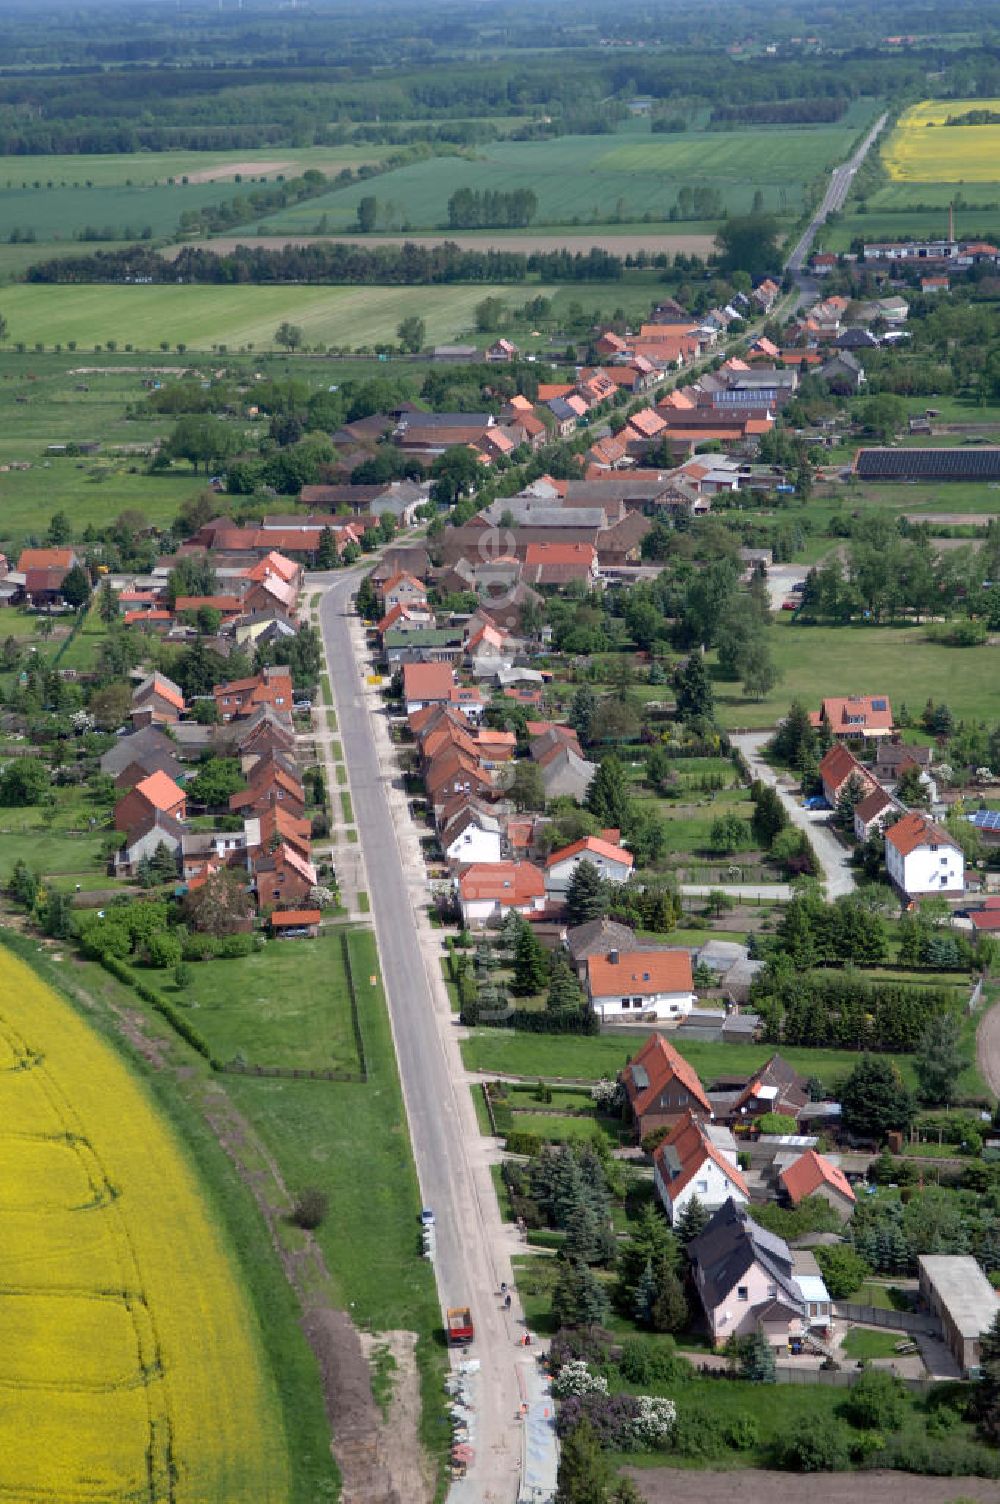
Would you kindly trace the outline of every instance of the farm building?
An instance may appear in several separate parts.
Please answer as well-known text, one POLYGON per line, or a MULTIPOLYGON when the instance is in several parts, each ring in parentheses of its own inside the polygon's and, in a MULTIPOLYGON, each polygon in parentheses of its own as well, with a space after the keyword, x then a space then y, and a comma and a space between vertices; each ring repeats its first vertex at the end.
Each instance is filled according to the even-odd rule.
POLYGON ((992 1326, 999 1309, 997 1295, 976 1260, 968 1255, 923 1255, 918 1258, 918 1274, 920 1294, 933 1313, 940 1318, 946 1343, 965 1376, 973 1376, 979 1368, 981 1336, 992 1326))

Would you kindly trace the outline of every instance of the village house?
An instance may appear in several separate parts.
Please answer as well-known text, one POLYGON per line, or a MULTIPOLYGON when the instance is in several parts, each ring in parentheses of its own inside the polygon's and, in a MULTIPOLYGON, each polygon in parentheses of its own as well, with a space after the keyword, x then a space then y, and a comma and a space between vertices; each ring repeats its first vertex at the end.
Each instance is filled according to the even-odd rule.
POLYGON ((586 543, 556 543, 534 542, 527 545, 524 562, 526 579, 533 585, 550 586, 561 586, 574 582, 595 583, 598 573, 598 557, 596 547, 586 543))
POLYGON ((154 671, 145 677, 134 689, 131 702, 131 718, 133 727, 137 729, 153 725, 165 725, 175 723, 186 712, 185 700, 181 688, 164 674, 154 671))
POLYGON ((766 1114, 776 1114, 796 1118, 810 1100, 805 1082, 779 1054, 775 1054, 750 1077, 734 1099, 728 1113, 734 1123, 747 1122, 766 1114))
POLYGON ((909 899, 930 896, 959 896, 965 891, 965 859, 961 848, 948 831, 923 814, 910 811, 887 829, 885 837, 885 859, 889 878, 900 894, 909 899))
POLYGON ((179 857, 185 828, 176 820, 148 806, 144 811, 138 814, 126 831, 124 843, 116 855, 112 864, 114 875, 120 877, 134 877, 138 872, 142 862, 153 858, 161 848, 165 848, 175 859, 179 857))
POLYGON ((559 899, 565 896, 580 862, 589 861, 603 880, 620 884, 629 881, 634 867, 634 856, 620 845, 596 836, 589 836, 580 839, 550 854, 546 862, 545 884, 547 892, 554 898, 559 899))
POLYGON ((865 768, 845 746, 835 745, 828 750, 820 761, 818 769, 825 800, 834 809, 842 789, 854 778, 858 780, 865 790, 866 795, 874 790, 875 782, 865 768))
POLYGON ((453 670, 448 663, 430 663, 408 662, 403 665, 403 699, 407 716, 430 706, 449 703, 455 682, 453 670))
POLYGON ((514 912, 526 917, 541 912, 545 906, 544 878, 540 869, 528 862, 501 861, 496 863, 474 864, 465 869, 458 878, 458 892, 463 922, 467 926, 479 926, 502 919, 509 913, 514 912))
POLYGON ((778 1184, 791 1206, 796 1207, 807 1198, 817 1196, 826 1201, 844 1222, 852 1215, 856 1201, 856 1196, 844 1172, 821 1154, 810 1148, 778 1173, 778 1184))
POLYGON ((736 1142, 729 1128, 698 1119, 688 1110, 655 1151, 653 1157, 653 1177, 654 1189, 671 1224, 675 1223, 694 1198, 710 1213, 730 1199, 739 1204, 746 1204, 750 1198, 749 1186, 739 1168, 736 1142))
MULTIPOLYGON (((792 1339, 806 1337, 813 1328, 825 1333, 832 1319, 832 1301, 819 1273, 796 1274, 796 1261, 784 1240, 756 1225, 746 1208, 729 1199, 715 1212, 704 1230, 687 1245, 694 1284, 716 1347, 724 1345, 730 1338, 750 1335, 761 1329, 771 1346, 784 1351, 792 1339)), ((801 1264, 816 1267, 811 1254, 801 1264)))
POLYGON ((186 796, 184 790, 164 771, 156 771, 141 780, 117 801, 114 807, 114 825, 117 830, 129 831, 151 815, 164 816, 179 823, 186 819, 186 796))
POLYGON ((672 1126, 689 1112, 696 1118, 712 1118, 711 1103, 694 1069, 660 1033, 652 1033, 619 1075, 640 1141, 658 1129, 672 1126))
POLYGON ((290 672, 286 667, 269 666, 253 677, 214 686, 213 691, 219 720, 223 723, 248 715, 260 705, 269 705, 290 715, 293 702, 293 690, 290 672))
POLYGON ((690 952, 683 950, 636 950, 623 954, 612 948, 605 956, 589 956, 587 963, 587 988, 590 1004, 601 1020, 622 1020, 679 1019, 690 1013, 695 1003, 690 952))
POLYGON ((22 550, 19 557, 16 573, 24 578, 23 592, 26 599, 34 607, 52 605, 60 599, 62 587, 67 575, 80 563, 80 558, 74 549, 69 547, 30 547, 22 550))
POLYGON ((863 844, 874 834, 882 832, 890 815, 901 810, 901 806, 883 788, 877 787, 854 807, 854 834, 856 841, 863 844))
POLYGON ((982 1338, 992 1328, 998 1309, 997 1295, 976 1259, 970 1255, 925 1254, 918 1257, 918 1281, 921 1298, 931 1312, 940 1319, 945 1341, 963 1377, 974 1378, 979 1376, 982 1338))
POLYGON ((470 803, 443 827, 439 837, 444 856, 449 863, 457 866, 497 864, 503 859, 502 823, 497 816, 485 812, 470 803))

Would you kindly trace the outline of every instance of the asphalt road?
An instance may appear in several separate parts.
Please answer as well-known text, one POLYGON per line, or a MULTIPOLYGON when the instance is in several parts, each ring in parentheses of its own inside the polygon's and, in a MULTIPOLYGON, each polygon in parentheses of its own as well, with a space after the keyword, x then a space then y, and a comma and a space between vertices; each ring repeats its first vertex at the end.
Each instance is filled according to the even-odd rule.
POLYGON ((470 1306, 477 1334, 469 1355, 482 1365, 473 1381, 477 1407, 473 1445, 476 1459, 467 1479, 452 1487, 453 1504, 510 1504, 518 1495, 522 1456, 522 1428, 515 1418, 522 1399, 532 1399, 526 1354, 515 1345, 520 1327, 503 1310, 498 1295, 501 1276, 510 1280, 510 1266, 502 1251, 502 1225, 454 1033, 454 1025, 439 976, 432 986, 430 969, 438 965, 437 949, 424 916, 417 912, 427 893, 416 833, 409 819, 397 767, 380 725, 376 730, 363 683, 351 599, 361 575, 354 571, 331 576, 320 606, 320 620, 355 817, 367 873, 369 895, 415 1161, 424 1204, 433 1209, 436 1220, 435 1272, 442 1306, 470 1306))
POLYGON ((869 150, 886 123, 887 115, 883 114, 877 121, 851 158, 833 171, 823 199, 788 259, 785 268, 793 274, 802 272, 817 233, 829 214, 842 208, 852 181, 869 150))
POLYGON ((781 784, 775 771, 761 756, 761 749, 770 738, 771 732, 731 733, 730 741, 742 752, 751 770, 752 776, 773 787, 781 800, 792 824, 807 833, 822 867, 828 899, 832 900, 855 891, 855 882, 848 853, 829 827, 830 811, 812 811, 804 809, 800 797, 781 784))

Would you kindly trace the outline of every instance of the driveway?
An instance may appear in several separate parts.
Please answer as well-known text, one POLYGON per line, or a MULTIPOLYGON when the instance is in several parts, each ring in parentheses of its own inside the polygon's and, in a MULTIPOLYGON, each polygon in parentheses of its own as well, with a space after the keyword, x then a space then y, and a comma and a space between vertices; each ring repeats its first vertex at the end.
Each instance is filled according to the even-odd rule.
POLYGON ((779 564, 770 566, 767 572, 766 582, 772 611, 780 611, 783 602, 790 598, 794 599, 793 590, 794 586, 805 581, 810 566, 802 564, 779 564))
POLYGON ((542 1391, 535 1356, 517 1345, 524 1324, 515 1294, 513 1309, 505 1312, 499 1296, 501 1281, 511 1286, 510 1239, 502 1221, 491 1176, 488 1141, 480 1135, 440 967, 441 946, 427 919, 428 887, 417 832, 411 820, 380 691, 365 681, 365 637, 351 605, 362 572, 353 571, 309 578, 306 591, 324 590, 318 613, 360 844, 363 849, 369 896, 414 1157, 423 1201, 436 1215, 435 1277, 442 1306, 470 1306, 477 1334, 468 1355, 479 1367, 470 1377, 475 1412, 468 1437, 476 1456, 467 1478, 451 1486, 451 1504, 514 1504, 522 1487, 551 1491, 555 1483, 556 1451, 550 1400, 542 1391), (519 1419, 521 1404, 528 1405, 528 1424, 519 1419))
POLYGON ((768 732, 731 733, 730 740, 746 759, 753 777, 774 788, 782 802, 792 824, 808 835, 820 864, 828 898, 832 900, 853 892, 856 886, 849 855, 829 826, 829 811, 811 811, 803 809, 800 796, 778 780, 779 776, 764 759, 760 752, 772 734, 768 732))

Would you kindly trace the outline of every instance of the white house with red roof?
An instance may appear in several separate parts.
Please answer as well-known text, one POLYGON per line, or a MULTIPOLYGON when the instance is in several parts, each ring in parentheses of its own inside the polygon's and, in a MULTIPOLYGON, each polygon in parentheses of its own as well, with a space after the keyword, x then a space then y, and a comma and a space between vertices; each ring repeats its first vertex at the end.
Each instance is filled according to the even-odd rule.
POLYGON ((464 869, 458 880, 458 891, 463 921, 467 925, 481 925, 496 919, 502 919, 512 911, 525 916, 543 911, 545 904, 544 878, 540 869, 528 862, 502 861, 488 864, 476 863, 464 869))
POLYGON ((637 951, 623 952, 612 949, 605 955, 587 957, 587 988, 591 1006, 602 1020, 620 1020, 679 1019, 690 1013, 695 1003, 690 952, 683 950, 637 951))
POLYGON ((890 737, 894 728, 890 701, 886 695, 857 695, 845 697, 828 697, 823 699, 820 711, 810 713, 810 722, 818 729, 825 715, 829 723, 833 736, 839 740, 876 740, 890 737))
POLYGON ((932 896, 960 896, 965 890, 965 860, 963 851, 950 832, 923 814, 912 810, 888 828, 885 838, 885 858, 889 878, 900 893, 908 898, 932 896))
POLYGON ((634 856, 620 845, 598 836, 587 836, 551 853, 545 864, 545 883, 547 892, 554 898, 564 897, 579 865, 586 860, 590 862, 603 880, 622 884, 630 879, 634 866, 634 856))
POLYGON ((729 1199, 744 1205, 750 1201, 749 1187, 738 1165, 738 1153, 735 1138, 727 1127, 698 1119, 688 1110, 653 1153, 653 1172, 654 1188, 672 1225, 695 1197, 707 1211, 715 1211, 729 1199))

